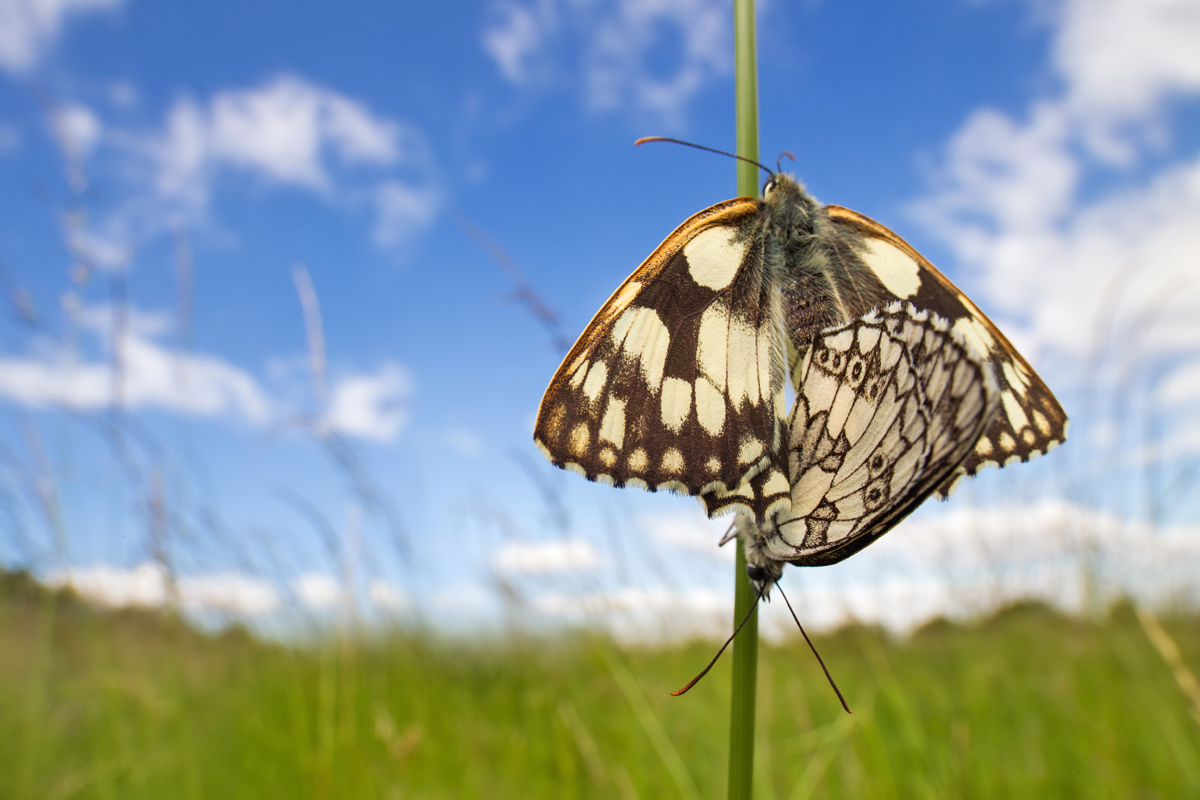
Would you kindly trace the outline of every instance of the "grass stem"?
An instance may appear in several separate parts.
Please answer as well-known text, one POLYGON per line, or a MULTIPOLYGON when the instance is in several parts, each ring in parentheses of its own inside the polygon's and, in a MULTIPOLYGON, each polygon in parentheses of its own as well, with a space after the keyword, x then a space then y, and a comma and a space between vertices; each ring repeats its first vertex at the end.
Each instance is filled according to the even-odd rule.
MULTIPOLYGON (((729 747, 728 799, 733 800, 751 800, 753 787, 755 714, 758 650, 758 618, 755 612, 734 644, 729 747)), ((758 161, 758 128, 755 14, 753 0, 734 0, 734 13, 737 154, 753 161, 758 161)), ((747 577, 744 550, 740 538, 737 543, 734 623, 748 614, 756 596, 747 577)), ((757 197, 759 177, 757 166, 738 161, 738 196, 757 197)))

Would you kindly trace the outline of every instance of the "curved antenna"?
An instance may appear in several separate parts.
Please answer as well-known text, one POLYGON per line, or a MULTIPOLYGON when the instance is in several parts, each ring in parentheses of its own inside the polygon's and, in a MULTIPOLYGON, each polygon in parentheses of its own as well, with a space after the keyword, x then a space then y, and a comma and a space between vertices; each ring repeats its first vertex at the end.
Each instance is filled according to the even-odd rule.
POLYGON ((789 159, 794 162, 796 159, 794 155, 789 151, 784 150, 777 159, 777 171, 782 172, 781 164, 782 158, 786 156, 789 159))
POLYGON ((750 618, 756 609, 759 601, 764 597, 760 588, 754 602, 744 618, 735 630, 733 634, 729 637, 706 667, 694 678, 689 683, 679 690, 669 693, 673 696, 681 696, 689 690, 705 676, 712 668, 728 646, 734 639, 750 618))
POLYGON ((683 145, 697 149, 723 155, 749 163, 754 165, 765 171, 769 175, 773 176, 775 173, 758 162, 743 156, 713 148, 696 144, 682 140, 666 137, 651 136, 653 137, 644 137, 635 141, 635 146, 650 142, 669 142, 683 145))
POLYGON ((774 585, 779 589, 781 596, 783 596, 788 608, 805 640, 816 657, 828 680, 838 697, 844 709, 848 714, 852 712, 842 694, 833 679, 828 669, 814 646, 804 630, 798 618, 778 583, 774 585))

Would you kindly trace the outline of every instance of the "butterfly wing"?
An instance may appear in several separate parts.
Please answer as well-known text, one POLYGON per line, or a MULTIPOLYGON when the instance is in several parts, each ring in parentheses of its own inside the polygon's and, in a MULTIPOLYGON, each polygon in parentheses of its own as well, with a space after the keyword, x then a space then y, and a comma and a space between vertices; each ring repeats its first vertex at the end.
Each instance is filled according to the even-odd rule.
POLYGON ((938 492, 945 497, 957 481, 989 466, 1000 466, 1030 459, 1046 452, 1066 440, 1068 422, 1064 411, 1047 386, 988 317, 981 311, 937 269, 899 236, 870 218, 845 208, 830 205, 825 208, 835 226, 857 242, 858 255, 896 298, 935 313, 949 322, 971 347, 987 356, 999 385, 1001 409, 961 466, 938 492))
MULTIPOLYGON (((826 332, 813 342, 799 371, 800 386, 789 422, 790 510, 759 520, 756 526, 769 554, 778 560, 805 565, 826 565, 850 556, 890 530, 955 473, 991 422, 999 406, 999 391, 988 359, 979 357, 961 335, 936 314, 899 302, 826 332)), ((764 499, 771 491, 763 475, 748 482, 747 492, 764 499)))
POLYGON ((766 274, 760 246, 759 206, 753 199, 739 198, 708 208, 681 224, 619 288, 594 317, 558 369, 542 400, 535 428, 535 442, 551 462, 597 481, 693 494, 737 486, 782 456, 785 419, 783 333, 778 291, 766 274))

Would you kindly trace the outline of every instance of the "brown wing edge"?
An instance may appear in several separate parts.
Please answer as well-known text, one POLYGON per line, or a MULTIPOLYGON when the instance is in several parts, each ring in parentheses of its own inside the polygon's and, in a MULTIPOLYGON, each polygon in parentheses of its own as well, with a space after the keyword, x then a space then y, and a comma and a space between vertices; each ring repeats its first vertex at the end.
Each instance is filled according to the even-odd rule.
MULTIPOLYGON (((534 442, 538 450, 554 465, 578 473, 590 481, 613 483, 611 476, 590 473, 572 459, 557 457, 543 441, 539 433, 542 428, 543 418, 566 382, 578 360, 591 351, 594 329, 604 326, 618 317, 632 301, 637 294, 626 292, 626 287, 633 283, 646 284, 653 280, 677 252, 689 241, 705 229, 721 224, 740 223, 759 212, 759 200, 747 197, 738 197, 716 204, 694 214, 678 226, 614 291, 592 318, 558 367, 540 401, 534 429, 534 442)), ((680 482, 658 487, 643 483, 641 487, 651 491, 662 488, 688 495, 728 489, 722 481, 714 481, 693 493, 680 482)), ((770 461, 769 454, 749 466, 742 480, 748 480, 766 468, 770 461)))
MULTIPOLYGON (((832 221, 854 228, 860 234, 879 238, 901 249, 937 280, 943 287, 957 295, 963 303, 987 329, 1001 350, 1023 368, 1037 394, 1053 402, 1053 408, 1047 406, 1042 409, 1051 413, 1050 423, 1062 432, 1045 447, 1047 452, 1066 440, 1069 422, 1064 409, 1039 375, 999 329, 967 296, 917 250, 889 228, 854 210, 835 205, 825 205, 832 221)), ((964 477, 974 475, 979 469, 990 466, 1001 467, 1010 462, 974 458, 974 464, 961 466, 936 492, 941 499, 947 499, 964 477)), ((1034 451, 1021 461, 1026 461, 1043 454, 1041 451, 1034 451)))

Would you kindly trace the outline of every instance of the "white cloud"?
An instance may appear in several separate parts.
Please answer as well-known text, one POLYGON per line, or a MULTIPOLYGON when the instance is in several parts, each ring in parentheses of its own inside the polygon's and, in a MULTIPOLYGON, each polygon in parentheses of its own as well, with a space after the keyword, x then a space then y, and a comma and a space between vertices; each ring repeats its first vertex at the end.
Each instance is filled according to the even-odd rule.
POLYGON ((56 571, 47 576, 46 583, 54 587, 70 587, 80 596, 105 606, 116 607, 136 606, 145 607, 160 607, 167 601, 167 582, 165 572, 160 565, 152 562, 144 562, 132 568, 119 568, 101 564, 56 571))
MULTIPOLYGON (((214 356, 172 351, 157 341, 166 330, 166 317, 129 310, 126 335, 120 345, 120 372, 115 374, 112 359, 89 361, 74 352, 52 347, 27 357, 0 358, 0 396, 25 405, 47 405, 87 411, 107 408, 119 399, 124 408, 164 410, 196 416, 239 416, 253 423, 265 423, 272 412, 272 402, 250 374, 214 356)), ((112 347, 111 335, 113 327, 109 308, 89 308, 79 314, 80 327, 94 335, 106 350, 112 347)))
POLYGON ((643 514, 637 518, 638 527, 652 535, 657 541, 672 547, 699 553, 723 562, 732 562, 736 556, 736 550, 732 543, 720 548, 718 544, 731 522, 731 516, 713 520, 707 519, 699 507, 680 512, 643 514))
MULTIPOLYGON (((56 587, 69 587, 82 597, 104 606, 115 607, 133 606, 155 608, 167 605, 172 589, 167 574, 159 563, 144 562, 129 569, 100 564, 57 571, 47 576, 46 584, 56 587)), ((239 573, 210 573, 178 577, 174 588, 183 610, 193 613, 216 612, 247 616, 258 616, 276 612, 282 605, 273 583, 239 573)))
POLYGON ((343 601, 344 596, 340 584, 332 577, 323 573, 307 573, 294 580, 292 584, 293 590, 302 604, 311 610, 318 611, 329 609, 343 601))
POLYGON ((585 83, 589 104, 598 111, 628 107, 662 116, 669 124, 677 124, 690 99, 708 82, 729 73, 732 68, 732 37, 728 4, 706 0, 620 0, 612 16, 599 20, 592 28, 592 39, 584 60, 585 83), (678 61, 664 75, 648 63, 655 52, 677 37, 680 54, 678 61))
POLYGON ((189 97, 178 100, 168 114, 164 132, 139 143, 159 163, 159 192, 168 195, 183 193, 187 184, 208 179, 208 173, 217 168, 239 169, 269 182, 327 191, 333 183, 330 174, 336 163, 390 167, 415 156, 421 145, 419 135, 399 122, 374 115, 359 102, 295 76, 283 75, 258 87, 218 92, 205 107, 189 97))
POLYGON ((82 160, 88 157, 97 143, 102 133, 102 124, 93 111, 82 104, 70 103, 56 110, 54 114, 54 125, 62 149, 76 158, 82 160))
MULTIPOLYGON (((1189 0, 1069 0, 1055 7, 1053 60, 1062 88, 1032 101, 1024 113, 1012 115, 988 107, 974 111, 945 147, 929 193, 913 204, 914 214, 951 247, 960 264, 979 278, 962 282, 969 291, 982 289, 981 304, 1001 321, 1006 333, 1060 393, 1097 392, 1140 383, 1200 346, 1200 318, 1192 312, 1197 298, 1195 255, 1200 248, 1200 158, 1194 137, 1182 148, 1174 144, 1168 126, 1173 104, 1200 98, 1200 7, 1189 0)), ((1181 373, 1162 390, 1170 397, 1184 391, 1187 377, 1181 373)), ((1183 431, 1166 428, 1163 439, 1178 442, 1183 431)))
POLYGON ((1190 0, 1070 0, 1063 4, 1054 58, 1056 66, 1067 81, 1066 107, 1086 124, 1086 139, 1100 154, 1114 160, 1129 160, 1134 154, 1127 140, 1123 140, 1117 126, 1130 121, 1138 127, 1159 125, 1162 107, 1170 97, 1200 92, 1200 6, 1190 0))
POLYGON ((411 381, 406 371, 398 364, 389 362, 382 365, 375 374, 364 374, 346 376, 337 381, 332 391, 329 408, 320 424, 321 430, 385 442, 393 441, 399 436, 407 420, 408 412, 407 400, 410 393, 411 381))
MULTIPOLYGON (((1024 506, 959 507, 910 519, 852 560, 827 569, 785 569, 781 584, 807 630, 829 630, 853 622, 879 625, 903 634, 939 617, 963 620, 985 615, 1017 601, 1037 599, 1073 613, 1126 596, 1155 606, 1177 602, 1200 572, 1200 526, 1156 526, 1081 507, 1059 500, 1024 506), (1104 596, 1089 595, 1103 586, 1104 596)), ((626 587, 595 592, 550 592, 534 597, 533 608, 553 621, 602 627, 623 641, 655 643, 698 637, 721 640, 731 632, 733 592, 696 587, 679 589, 626 587)), ((775 641, 799 635, 781 597, 761 608, 761 635, 775 641)))
POLYGON ((411 598, 401 589, 394 584, 383 580, 376 579, 370 582, 368 589, 368 595, 372 603, 381 610, 391 613, 400 613, 409 610, 412 606, 411 598))
POLYGON ((121 5, 121 0, 0 0, 0 68, 16 72, 32 68, 57 37, 67 17, 87 11, 113 9, 121 5))
MULTIPOLYGON (((214 355, 173 349, 161 341, 173 330, 169 315, 129 308, 123 323, 125 333, 118 347, 120 371, 113 369, 114 323, 111 307, 92 306, 71 309, 75 321, 88 338, 72 349, 41 341, 24 356, 0 357, 0 398, 23 405, 57 407, 78 411, 104 410, 117 403, 129 410, 155 410, 196 417, 236 418, 255 425, 270 425, 289 415, 285 402, 272 396, 251 373, 214 355), (87 355, 95 349, 101 357, 87 355)), ((388 361, 373 374, 353 374, 342 377, 333 387, 329 409, 317 425, 317 431, 387 442, 396 440, 406 425, 411 381, 403 366, 388 361)))
POLYGON ((510 543, 499 549, 492 557, 492 566, 499 572, 512 575, 549 574, 593 570, 605 564, 605 557, 587 540, 575 538, 555 541, 535 543, 510 543))
POLYGON ((1184 365, 1170 375, 1160 388, 1159 396, 1163 402, 1173 404, 1191 404, 1200 402, 1200 363, 1192 363, 1184 365))
POLYGON ((91 235, 129 248, 164 231, 207 223, 214 196, 239 178, 249 178, 263 185, 315 193, 329 202, 342 207, 370 209, 375 215, 373 237, 381 246, 396 247, 432 222, 440 205, 432 180, 433 164, 426 139, 417 129, 399 120, 379 114, 357 100, 294 75, 285 74, 255 86, 217 91, 206 102, 190 96, 179 97, 166 112, 161 126, 147 130, 104 128, 109 154, 123 158, 117 175, 126 182, 124 199, 91 235))
POLYGON ((533 67, 530 63, 545 46, 545 39, 555 31, 557 15, 552 0, 541 0, 526 7, 515 2, 505 2, 493 8, 494 22, 483 32, 483 48, 495 60, 504 78, 520 86, 529 80, 533 67))
POLYGON ((482 45, 506 80, 522 89, 544 84, 564 75, 589 108, 596 111, 625 110, 654 115, 669 125, 679 124, 690 100, 710 82, 729 73, 732 67, 732 40, 728 5, 712 0, 620 0, 613 4, 557 3, 552 0, 535 0, 524 4, 507 0, 493 5, 493 20, 482 33, 482 45), (659 60, 665 52, 673 54, 673 61, 665 65, 659 60))
POLYGON ((404 242, 416 232, 428 226, 436 216, 440 206, 439 194, 429 186, 419 187, 395 180, 386 180, 375 189, 376 221, 373 233, 374 242, 382 247, 394 247, 404 242))
MULTIPOLYGON (((282 76, 258 88, 220 93, 213 98, 206 114, 201 112, 210 159, 251 170, 277 182, 324 188, 329 184, 324 151, 331 152, 342 160, 391 166, 399 159, 399 132, 397 123, 376 117, 355 101, 292 76, 282 76)), ((185 142, 185 157, 190 157, 190 145, 185 142)))
POLYGON ((260 616, 278 611, 281 607, 281 601, 274 585, 268 581, 236 573, 216 573, 179 578, 178 589, 184 609, 193 612, 213 611, 248 616, 260 616))

